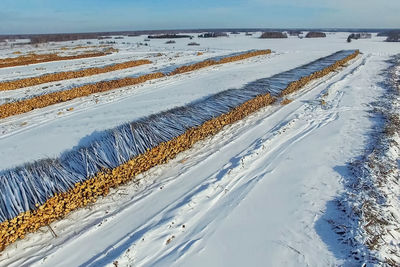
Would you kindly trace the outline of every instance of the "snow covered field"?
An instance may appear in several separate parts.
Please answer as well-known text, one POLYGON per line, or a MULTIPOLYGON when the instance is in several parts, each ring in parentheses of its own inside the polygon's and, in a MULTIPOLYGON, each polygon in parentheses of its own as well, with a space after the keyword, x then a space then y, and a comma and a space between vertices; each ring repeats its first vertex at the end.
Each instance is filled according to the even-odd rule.
MULTIPOLYGON (((362 155, 369 145, 371 132, 377 125, 371 117, 375 102, 385 94, 383 70, 389 67, 388 58, 400 52, 399 43, 385 43, 381 37, 346 43, 347 33, 333 33, 322 39, 260 39, 242 34, 226 38, 190 40, 201 44, 197 47, 187 46, 188 39, 177 39, 175 44, 165 44, 165 40, 151 40, 148 46, 136 46, 144 37, 127 37, 115 40, 119 53, 101 58, 46 63, 20 67, 0 69, 0 81, 35 76, 39 74, 78 69, 135 59, 149 58, 154 64, 94 76, 42 85, 11 91, 0 92, 0 102, 42 93, 44 86, 68 87, 102 80, 116 78, 250 49, 273 49, 272 54, 207 68, 189 73, 160 79, 142 84, 82 98, 0 120, 0 171, 47 157, 52 158, 73 147, 88 141, 95 133, 144 116, 186 104, 194 100, 231 88, 239 88, 249 82, 288 70, 343 49, 359 49, 362 54, 339 71, 314 81, 298 92, 287 97, 293 101, 286 105, 274 104, 225 129, 215 136, 198 143, 191 149, 180 154, 176 159, 142 174, 133 182, 115 189, 106 197, 42 229, 11 245, 1 252, 0 266, 114 266, 205 266, 331 266, 359 264, 350 254, 355 252, 363 254, 340 240, 340 236, 331 227, 339 215, 333 201, 346 190, 342 179, 348 175, 347 164, 362 155)), ((9 56, 12 51, 2 48, 1 56, 9 56)))

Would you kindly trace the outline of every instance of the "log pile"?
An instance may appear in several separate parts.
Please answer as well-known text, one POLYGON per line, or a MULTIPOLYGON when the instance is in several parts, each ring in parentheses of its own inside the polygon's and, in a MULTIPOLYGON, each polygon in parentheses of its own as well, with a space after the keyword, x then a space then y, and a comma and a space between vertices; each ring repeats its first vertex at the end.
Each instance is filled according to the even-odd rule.
POLYGON ((202 68, 215 65, 227 63, 246 59, 252 57, 269 54, 271 53, 271 50, 267 49, 268 50, 261 50, 253 51, 243 54, 223 58, 219 60, 207 60, 197 63, 191 65, 185 66, 180 67, 171 72, 169 75, 173 75, 180 74, 202 68))
POLYGON ((151 64, 152 62, 148 60, 134 60, 107 66, 103 67, 97 67, 91 68, 75 71, 71 71, 55 73, 48 74, 37 77, 33 77, 16 80, 3 82, 0 82, 0 91, 13 90, 26 87, 52 82, 78 78, 119 70, 130 68, 138 66, 145 64, 151 64))
POLYGON ((34 54, 30 54, 13 58, 0 59, 0 68, 12 67, 33 64, 48 62, 55 61, 67 60, 80 59, 96 57, 104 56, 110 54, 112 51, 106 51, 102 52, 93 52, 85 53, 77 55, 65 56, 60 56, 56 54, 39 54, 41 55, 34 54))
POLYGON ((287 34, 282 32, 265 32, 259 37, 262 39, 269 39, 284 38, 288 38, 287 34))
POLYGON ((350 60, 358 56, 359 54, 359 50, 356 50, 354 53, 348 56, 343 59, 337 61, 333 64, 319 71, 317 71, 308 76, 302 78, 289 84, 289 86, 281 92, 280 96, 284 96, 294 92, 301 88, 311 81, 312 80, 320 78, 334 71, 338 68, 342 66, 350 60))
POLYGON ((95 93, 99 93, 127 86, 134 85, 166 76, 162 73, 158 72, 139 76, 140 77, 130 78, 130 77, 117 80, 105 81, 73 88, 68 90, 55 92, 16 102, 4 104, 0 106, 0 118, 5 118, 11 116, 28 112, 40 108, 46 107, 51 105, 68 101, 73 99, 90 95, 95 93))
MULTIPOLYGON (((196 127, 189 128, 182 134, 168 141, 162 142, 156 146, 112 169, 104 169, 96 174, 92 177, 88 177, 85 181, 76 183, 73 188, 65 192, 56 194, 50 198, 42 205, 37 204, 35 210, 23 212, 14 218, 5 221, 0 224, 0 251, 18 239, 24 238, 27 233, 36 231, 41 227, 49 224, 54 221, 62 218, 75 209, 86 206, 87 204, 95 202, 99 197, 108 195, 110 189, 133 180, 137 175, 146 171, 153 167, 167 162, 176 157, 177 154, 190 148, 197 142, 217 133, 225 126, 236 122, 257 111, 263 107, 267 106, 277 100, 268 93, 264 93, 256 96, 231 109, 227 112, 208 120, 196 127)), ((316 75, 312 74, 306 77, 299 79, 303 82, 294 82, 289 85, 287 90, 292 92, 299 89, 305 85, 304 81, 318 78, 321 74, 325 75, 339 67, 357 55, 358 50, 351 55, 325 68, 316 75)))
MULTIPOLYGON (((0 105, 0 119, 28 112, 39 108, 43 108, 51 105, 68 101, 76 98, 88 96, 95 93, 100 93, 119 88, 139 84, 148 81, 164 77, 166 75, 160 72, 142 75, 142 76, 132 78, 131 77, 108 81, 104 81, 73 88, 64 91, 60 91, 38 96, 28 99, 0 105)), ((168 74, 170 76, 192 71, 210 66, 241 60, 260 55, 264 55, 272 52, 269 50, 260 50, 258 51, 253 51, 233 56, 223 58, 219 60, 207 60, 187 66, 180 67, 168 74)))
POLYGON ((208 121, 199 127, 188 130, 186 133, 170 141, 163 143, 143 154, 112 170, 105 170, 97 174, 96 176, 81 183, 77 183, 74 188, 65 193, 58 194, 51 198, 44 204, 37 207, 37 210, 22 213, 15 218, 0 224, 0 250, 4 249, 8 244, 12 243, 18 239, 24 237, 27 233, 36 231, 41 227, 49 224, 54 221, 63 217, 72 211, 78 208, 94 202, 101 196, 108 195, 109 189, 125 183, 131 180, 137 175, 157 165, 165 163, 174 158, 179 153, 190 148, 194 143, 218 132, 226 125, 231 124, 241 119, 260 108, 270 104, 275 100, 268 94, 266 95, 257 97, 245 103, 228 113, 208 121))

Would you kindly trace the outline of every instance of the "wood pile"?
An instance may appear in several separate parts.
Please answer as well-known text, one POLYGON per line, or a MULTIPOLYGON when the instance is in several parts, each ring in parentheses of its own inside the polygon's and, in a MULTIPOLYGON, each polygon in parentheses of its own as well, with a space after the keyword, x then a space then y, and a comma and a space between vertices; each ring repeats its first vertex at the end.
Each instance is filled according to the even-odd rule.
POLYGON ((115 64, 103 67, 97 67, 91 68, 75 71, 71 71, 55 73, 48 74, 36 77, 33 77, 16 80, 3 82, 0 82, 0 91, 12 90, 41 84, 46 83, 65 80, 78 78, 100 74, 134 67, 146 64, 151 64, 152 62, 148 60, 134 60, 115 64))
POLYGON ((13 58, 0 59, 0 68, 12 67, 33 64, 48 62, 66 60, 80 59, 87 58, 104 56, 109 54, 113 51, 108 50, 103 52, 95 52, 85 53, 77 55, 65 56, 60 56, 56 54, 39 54, 41 55, 34 54, 30 54, 13 58))
POLYGON ((268 50, 262 50, 252 51, 247 53, 234 56, 226 57, 219 60, 207 60, 197 63, 190 65, 180 67, 171 72, 169 75, 174 75, 192 71, 198 69, 199 69, 210 66, 227 63, 246 59, 252 57, 269 54, 271 53, 271 50, 267 49, 268 50))
MULTIPOLYGON (((0 105, 0 119, 28 112, 39 108, 43 108, 51 105, 68 101, 76 98, 88 96, 95 93, 100 93, 119 88, 139 84, 148 81, 164 77, 166 75, 160 72, 142 75, 138 77, 132 78, 131 77, 108 81, 104 81, 92 84, 84 85, 82 86, 38 96, 32 98, 6 104, 0 105)), ((234 56, 223 58, 217 61, 213 60, 207 60, 187 66, 180 67, 168 74, 170 76, 192 71, 214 65, 226 63, 246 59, 252 57, 271 53, 271 50, 261 50, 257 51, 254 51, 234 56)))
POLYGON ((312 80, 320 78, 334 71, 338 68, 342 66, 349 61, 354 58, 358 56, 360 50, 356 50, 354 53, 341 60, 336 61, 335 63, 319 71, 317 71, 308 76, 302 78, 289 84, 288 87, 281 92, 280 96, 284 96, 294 92, 301 88, 311 81, 312 80))
MULTIPOLYGON (((84 182, 76 183, 74 187, 67 192, 57 194, 49 199, 42 205, 38 205, 36 210, 21 213, 13 219, 5 221, 0 224, 0 251, 18 239, 24 238, 27 233, 36 231, 41 227, 62 218, 74 210, 96 201, 99 197, 108 195, 110 189, 126 183, 134 179, 137 175, 146 171, 155 166, 165 163, 174 158, 181 152, 191 148, 197 142, 217 133, 225 126, 240 120, 264 107, 273 103, 276 99, 268 93, 263 95, 259 95, 247 101, 226 113, 209 120, 197 127, 190 128, 184 133, 168 141, 162 143, 140 155, 113 169, 104 169, 84 182)), ((324 69, 316 72, 310 75, 290 84, 284 94, 300 89, 308 82, 313 79, 319 78, 333 71, 358 55, 358 50, 356 52, 324 69)))

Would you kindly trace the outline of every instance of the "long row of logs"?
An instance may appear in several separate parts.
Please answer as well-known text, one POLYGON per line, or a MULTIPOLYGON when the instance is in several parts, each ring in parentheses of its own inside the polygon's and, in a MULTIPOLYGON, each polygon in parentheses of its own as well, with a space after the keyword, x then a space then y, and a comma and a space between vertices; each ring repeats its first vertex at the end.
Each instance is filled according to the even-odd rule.
POLYGON ((146 64, 150 64, 153 63, 149 60, 133 60, 102 67, 97 67, 89 68, 81 70, 53 73, 47 74, 35 77, 31 77, 27 78, 10 81, 0 82, 0 91, 13 90, 26 87, 52 82, 65 80, 78 78, 100 74, 134 67, 146 64))
POLYGON ((84 53, 76 55, 66 56, 60 56, 56 54, 30 54, 17 57, 11 58, 0 59, 0 68, 13 67, 18 66, 22 66, 32 64, 43 63, 48 62, 65 60, 82 59, 87 58, 98 57, 107 55, 111 53, 111 52, 107 50, 103 52, 94 52, 84 53))
POLYGON ((265 50, 258 50, 233 56, 227 57, 222 58, 218 60, 207 60, 197 63, 191 65, 185 66, 180 67, 171 72, 169 75, 174 75, 183 73, 188 72, 202 68, 215 65, 222 64, 245 59, 257 56, 262 55, 270 54, 272 50, 269 49, 265 50))
MULTIPOLYGON (((93 177, 81 183, 76 183, 74 188, 64 193, 60 193, 49 199, 41 206, 38 205, 36 210, 21 213, 16 217, 0 224, 0 250, 19 239, 24 238, 27 233, 36 231, 40 228, 62 218, 74 210, 96 201, 99 197, 108 195, 110 189, 133 180, 139 174, 148 170, 153 167, 167 162, 176 157, 177 154, 190 148, 197 142, 217 133, 225 126, 236 122, 255 112, 261 108, 269 105, 277 100, 268 93, 256 97, 238 106, 227 113, 210 120, 197 127, 190 129, 183 134, 169 141, 165 142, 117 167, 113 169, 103 170, 93 177)), ((357 55, 358 51, 353 54, 324 69, 321 73, 327 74, 335 70, 357 55)), ((289 86, 291 91, 297 90, 304 86, 303 82, 299 82, 289 86)), ((308 77, 316 77, 316 75, 312 74, 299 80, 307 79, 312 80, 308 77)))
MULTIPOLYGON (((28 99, 0 105, 0 119, 9 117, 15 115, 26 113, 35 109, 42 108, 55 104, 68 101, 76 98, 88 96, 95 93, 99 93, 123 87, 134 85, 166 76, 164 73, 156 72, 132 78, 130 77, 119 79, 99 82, 69 89, 38 96, 28 99)), ((228 57, 227 57, 217 61, 213 60, 207 60, 187 66, 180 67, 168 74, 170 76, 210 66, 220 64, 242 60, 252 57, 271 53, 271 50, 259 50, 228 57)))
POLYGON ((345 58, 341 60, 336 61, 336 62, 328 67, 323 69, 319 71, 317 71, 310 75, 302 78, 289 84, 289 85, 286 89, 281 92, 280 96, 288 95, 289 94, 297 90, 305 85, 310 81, 324 76, 335 70, 339 67, 343 65, 350 60, 358 56, 359 54, 359 50, 356 50, 354 53, 345 58))

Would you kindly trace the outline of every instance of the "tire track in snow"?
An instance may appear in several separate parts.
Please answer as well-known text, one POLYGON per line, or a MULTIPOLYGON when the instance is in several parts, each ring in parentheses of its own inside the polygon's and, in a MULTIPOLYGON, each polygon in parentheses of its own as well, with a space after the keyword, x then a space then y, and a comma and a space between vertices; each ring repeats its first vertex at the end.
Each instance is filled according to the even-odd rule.
MULTIPOLYGON (((202 248, 200 243, 205 243, 205 230, 217 225, 219 220, 226 217, 241 201, 254 186, 268 173, 273 172, 274 166, 278 163, 277 159, 293 144, 299 141, 315 130, 328 124, 337 118, 339 112, 324 112, 319 116, 306 116, 324 110, 320 107, 306 103, 302 107, 301 116, 297 116, 286 123, 281 125, 265 136, 260 138, 246 150, 232 158, 224 168, 208 177, 205 182, 184 196, 183 200, 177 204, 173 202, 170 207, 162 212, 161 218, 155 218, 156 222, 149 223, 155 227, 149 227, 152 231, 146 231, 146 236, 156 236, 156 238, 146 239, 150 244, 146 245, 146 241, 136 243, 130 251, 141 250, 145 251, 154 250, 154 253, 148 253, 151 257, 144 257, 142 261, 133 261, 139 265, 155 265, 166 262, 175 263, 188 251, 193 249, 192 253, 198 253, 202 248), (166 225, 184 225, 183 221, 188 225, 195 225, 194 230, 183 233, 188 239, 178 237, 183 231, 178 227, 169 233, 165 234, 166 225), (178 244, 163 250, 163 240, 171 240, 167 237, 175 237, 169 242, 178 244), (303 121, 303 126, 296 125, 303 121), (179 218, 183 213, 185 218, 179 218), (160 247, 154 248, 157 243, 160 247), (186 206, 182 203, 190 203, 186 206), (283 139, 287 141, 278 142, 283 139)), ((103 265, 109 261, 108 257, 114 254, 113 250, 118 251, 118 246, 126 247, 126 243, 122 242, 106 251, 98 258, 92 262, 85 262, 90 266, 103 265)), ((328 108, 333 109, 338 107, 344 93, 339 93, 332 100, 332 105, 328 108)), ((135 259, 134 251, 131 255, 126 255, 130 260, 135 259)), ((340 81, 344 81, 355 72, 353 71, 340 81)), ((208 230, 207 235, 212 234, 208 230)))
MULTIPOLYGON (((169 261, 176 260, 189 253, 200 250, 220 220, 228 215, 266 174, 273 171, 278 157, 284 153, 289 146, 300 140, 316 129, 322 127, 335 119, 335 112, 326 112, 314 101, 303 102, 293 110, 292 105, 268 107, 238 123, 227 128, 214 137, 206 140, 170 163, 153 169, 142 176, 144 185, 139 192, 132 192, 132 184, 114 192, 108 197, 101 200, 93 208, 99 207, 98 211, 90 212, 91 207, 67 216, 73 218, 68 223, 67 218, 52 225, 59 235, 58 239, 52 239, 51 234, 47 232, 47 240, 33 244, 27 248, 25 261, 15 260, 14 266, 37 264, 51 265, 52 261, 60 263, 59 257, 71 249, 76 251, 76 247, 88 241, 93 246, 99 246, 91 258, 85 260, 87 265, 111 263, 116 257, 121 262, 129 258, 138 264, 155 264, 161 259, 169 261), (116 240, 101 249, 100 241, 113 232, 111 225, 120 223, 131 219, 129 229, 116 240), (269 116, 289 110, 289 116, 285 121, 277 120, 274 127, 265 132, 265 127, 270 128, 269 116), (224 165, 220 166, 215 163, 217 158, 229 152, 231 156, 224 165), (154 210, 141 219, 143 209, 149 208, 149 203, 154 210), (159 194, 168 195, 165 203, 157 203, 159 194), (133 195, 127 201, 118 196, 119 192, 133 195), (192 175, 203 169, 207 174, 199 178, 192 175), (83 226, 71 226, 77 219, 83 226), (173 187, 178 187, 178 192, 168 192, 173 187), (100 215, 105 209, 110 212, 106 215, 100 215), (244 147, 238 147, 239 143, 248 144, 244 147), (180 188, 179 183, 189 183, 180 188), (178 162, 188 159, 183 165, 178 162), (95 213, 95 217, 86 214, 95 213), (101 235, 100 239, 92 238, 101 235), (46 255, 47 259, 39 260, 46 255), (70 224, 69 228, 62 224, 70 224), (322 114, 315 115, 317 111, 322 114), (63 232, 63 226, 67 229, 63 232)), ((337 82, 337 78, 345 79, 350 75, 347 68, 342 73, 336 74, 309 86, 297 94, 300 102, 317 87, 329 86, 337 82)), ((29 244, 30 236, 17 243, 22 245, 29 244)), ((63 264, 69 265, 65 258, 63 264)), ((40 237, 40 233, 31 236, 40 237)), ((70 256, 79 258, 79 255, 70 256)), ((12 259, 7 263, 13 263, 12 259)), ((339 95, 336 100, 340 101, 339 95)))

